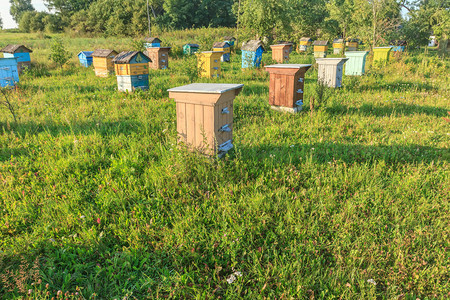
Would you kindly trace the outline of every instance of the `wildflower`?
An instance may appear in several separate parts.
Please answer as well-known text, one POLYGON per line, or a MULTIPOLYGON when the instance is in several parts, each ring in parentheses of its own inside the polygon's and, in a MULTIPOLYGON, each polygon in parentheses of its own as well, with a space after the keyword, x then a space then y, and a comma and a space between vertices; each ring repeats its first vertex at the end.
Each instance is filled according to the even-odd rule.
POLYGON ((377 284, 374 279, 368 279, 367 282, 373 284, 373 285, 377 285, 377 284))
POLYGON ((32 293, 32 289, 29 289, 28 292, 28 294, 31 294, 32 293))
POLYGON ((236 279, 236 278, 232 273, 226 280, 228 283, 229 284, 233 283, 236 279))

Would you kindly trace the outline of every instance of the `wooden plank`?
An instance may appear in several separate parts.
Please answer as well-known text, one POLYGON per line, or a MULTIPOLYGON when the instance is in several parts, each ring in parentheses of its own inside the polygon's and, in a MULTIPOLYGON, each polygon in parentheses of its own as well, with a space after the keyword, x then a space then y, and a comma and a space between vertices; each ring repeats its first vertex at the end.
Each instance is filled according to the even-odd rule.
POLYGON ((179 138, 182 142, 187 143, 186 121, 186 104, 184 103, 176 103, 177 124, 177 130, 179 138))
POLYGON ((194 115, 195 125, 195 133, 194 131, 195 145, 200 149, 205 149, 206 147, 205 142, 206 142, 205 138, 204 119, 204 112, 203 105, 194 105, 194 111, 195 117, 194 115))
POLYGON ((275 105, 275 74, 270 74, 269 94, 269 104, 271 105, 275 105))
POLYGON ((214 114, 215 108, 211 106, 203 106, 203 124, 205 132, 205 134, 207 138, 207 143, 210 150, 208 153, 212 154, 215 150, 215 143, 214 122, 214 114))
POLYGON ((187 143, 191 146, 196 146, 195 141, 195 133, 196 135, 195 129, 196 131, 195 124, 195 106, 194 104, 186 103, 186 127, 187 143))

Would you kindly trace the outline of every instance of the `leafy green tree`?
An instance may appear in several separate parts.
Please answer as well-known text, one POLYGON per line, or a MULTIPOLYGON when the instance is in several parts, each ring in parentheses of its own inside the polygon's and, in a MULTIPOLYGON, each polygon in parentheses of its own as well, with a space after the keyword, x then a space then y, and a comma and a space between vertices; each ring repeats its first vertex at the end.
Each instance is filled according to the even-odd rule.
POLYGON ((1 16, 0 17, 0 30, 3 29, 3 22, 1 16))
POLYGON ((196 23, 195 18, 199 9, 201 4, 201 0, 166 0, 163 5, 165 12, 164 16, 168 26, 174 28, 180 28, 180 29, 193 27, 196 23))
POLYGON ((30 11, 35 11, 35 10, 31 3, 31 0, 9 0, 10 4, 10 13, 12 17, 16 23, 19 23, 22 16, 25 12, 30 11))
POLYGON ((344 41, 349 34, 353 33, 354 29, 353 18, 349 16, 355 15, 356 9, 355 0, 330 0, 326 5, 329 15, 326 20, 335 22, 338 26, 338 31, 335 36, 337 35, 341 35, 344 41))
POLYGON ((66 50, 62 41, 60 38, 54 38, 51 48, 51 53, 49 57, 57 66, 61 67, 69 60, 70 54, 66 50))

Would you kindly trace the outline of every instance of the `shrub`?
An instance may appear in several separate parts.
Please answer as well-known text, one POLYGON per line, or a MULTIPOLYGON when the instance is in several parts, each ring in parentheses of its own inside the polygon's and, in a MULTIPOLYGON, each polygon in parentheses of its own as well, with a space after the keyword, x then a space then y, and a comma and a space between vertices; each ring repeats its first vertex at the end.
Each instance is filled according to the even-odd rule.
POLYGON ((49 57, 56 65, 60 67, 64 65, 69 59, 69 54, 66 50, 62 41, 60 38, 55 38, 51 47, 51 53, 49 57))

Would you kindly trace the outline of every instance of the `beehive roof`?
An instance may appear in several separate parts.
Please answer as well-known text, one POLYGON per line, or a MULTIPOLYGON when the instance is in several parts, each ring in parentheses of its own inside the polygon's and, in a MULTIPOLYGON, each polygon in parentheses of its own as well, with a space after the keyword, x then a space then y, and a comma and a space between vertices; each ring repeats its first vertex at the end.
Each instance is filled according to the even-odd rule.
POLYGON ((115 56, 115 57, 113 60, 114 63, 121 64, 125 64, 130 62, 133 58, 135 56, 140 53, 142 55, 146 58, 147 58, 150 63, 151 61, 151 60, 148 56, 143 53, 139 51, 124 51, 115 56))
POLYGON ((304 37, 300 38, 300 41, 309 41, 313 40, 309 37, 304 37))
POLYGON ((342 43, 345 41, 341 38, 336 38, 338 39, 334 39, 333 42, 334 43, 342 43))
POLYGON ((236 40, 236 38, 232 36, 224 36, 223 39, 226 40, 231 41, 232 40, 236 40))
POLYGON ((241 49, 241 50, 248 51, 255 51, 260 47, 262 47, 264 49, 262 41, 258 40, 249 40, 241 49))
POLYGON ((186 45, 192 47, 197 47, 197 48, 201 47, 197 44, 187 43, 189 44, 185 44, 186 47, 186 45))
POLYGON ((214 48, 223 48, 230 47, 230 44, 227 42, 215 42, 213 45, 214 48))
POLYGON ((283 44, 290 45, 288 44, 292 45, 295 43, 291 41, 278 41, 275 43, 279 44, 283 44))
POLYGON ((143 40, 150 43, 160 43, 162 42, 159 38, 155 37, 148 37, 143 40))
POLYGON ((313 42, 313 45, 318 46, 324 46, 328 45, 328 41, 326 40, 317 40, 313 42))
POLYGON ((96 49, 92 54, 93 57, 107 57, 114 53, 117 55, 117 52, 115 50, 105 49, 96 49))
POLYGON ((23 45, 19 44, 10 44, 8 45, 2 49, 0 51, 6 53, 15 53, 20 49, 21 49, 26 52, 30 52, 29 53, 33 52, 32 50, 28 48, 23 45))
POLYGON ((80 51, 78 54, 78 56, 82 53, 87 57, 91 57, 93 52, 94 51, 80 51))

